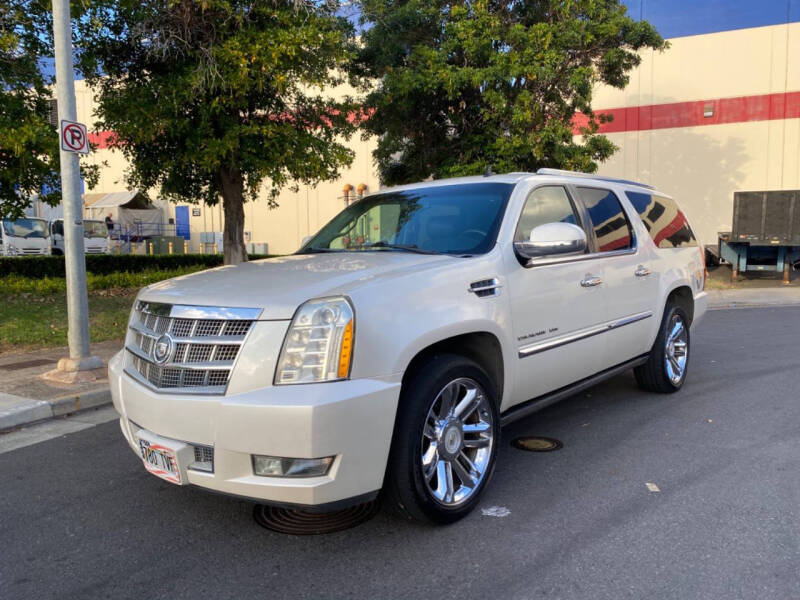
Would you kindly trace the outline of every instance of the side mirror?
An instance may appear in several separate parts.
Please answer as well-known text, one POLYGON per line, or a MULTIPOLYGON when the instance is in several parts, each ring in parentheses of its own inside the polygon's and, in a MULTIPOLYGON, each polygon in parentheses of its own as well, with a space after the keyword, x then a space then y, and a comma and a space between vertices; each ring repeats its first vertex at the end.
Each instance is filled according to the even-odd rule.
POLYGON ((309 235, 308 236, 304 236, 301 241, 300 247, 302 248, 303 247, 311 240, 313 236, 309 235))
POLYGON ((568 223, 557 222, 537 226, 531 232, 529 241, 515 242, 514 247, 518 254, 526 259, 532 259, 555 256, 565 256, 583 253, 588 245, 584 230, 576 225, 568 223))

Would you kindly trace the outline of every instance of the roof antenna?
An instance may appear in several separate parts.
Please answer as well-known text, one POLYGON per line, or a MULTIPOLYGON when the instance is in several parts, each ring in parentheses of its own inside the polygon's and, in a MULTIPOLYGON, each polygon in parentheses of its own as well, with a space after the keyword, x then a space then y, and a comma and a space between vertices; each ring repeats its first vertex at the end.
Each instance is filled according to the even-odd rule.
POLYGON ((496 175, 495 174, 492 169, 492 165, 490 163, 486 168, 486 169, 483 175, 484 177, 488 177, 494 175, 496 175))

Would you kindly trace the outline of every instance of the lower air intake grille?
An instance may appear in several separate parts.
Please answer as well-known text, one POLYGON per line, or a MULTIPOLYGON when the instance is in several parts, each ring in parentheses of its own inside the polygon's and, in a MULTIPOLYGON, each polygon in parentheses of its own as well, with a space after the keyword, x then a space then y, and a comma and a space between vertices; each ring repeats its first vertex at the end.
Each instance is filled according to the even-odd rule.
POLYGON ((214 450, 212 447, 195 445, 193 446, 194 454, 194 462, 189 467, 190 469, 199 471, 212 472, 214 471, 214 450))

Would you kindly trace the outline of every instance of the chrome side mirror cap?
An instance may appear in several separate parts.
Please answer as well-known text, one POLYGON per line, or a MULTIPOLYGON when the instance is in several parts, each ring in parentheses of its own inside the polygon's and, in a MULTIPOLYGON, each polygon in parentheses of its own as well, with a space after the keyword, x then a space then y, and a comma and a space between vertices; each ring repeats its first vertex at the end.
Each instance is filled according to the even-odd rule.
POLYGON ((583 229, 574 224, 558 222, 537 226, 531 232, 529 241, 514 242, 515 249, 520 256, 528 260, 547 257, 572 255, 584 253, 587 246, 587 239, 583 229))

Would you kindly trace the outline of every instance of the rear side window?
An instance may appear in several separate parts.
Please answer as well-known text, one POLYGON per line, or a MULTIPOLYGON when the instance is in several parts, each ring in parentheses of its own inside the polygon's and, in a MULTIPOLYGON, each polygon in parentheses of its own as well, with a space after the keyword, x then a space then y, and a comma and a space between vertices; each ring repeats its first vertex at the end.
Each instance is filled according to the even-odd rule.
POLYGON ((579 187, 578 191, 587 209, 597 242, 597 252, 605 252, 629 249, 633 246, 632 228, 617 196, 609 190, 596 188, 579 187))
POLYGON ((558 222, 577 224, 576 216, 571 202, 564 188, 560 186, 544 186, 534 189, 526 200, 514 237, 515 241, 528 241, 532 230, 540 225, 558 222))
POLYGON ((677 203, 672 199, 662 196, 638 192, 626 192, 627 197, 638 213, 654 242, 658 248, 672 248, 697 247, 698 243, 683 212, 679 209, 677 203))

